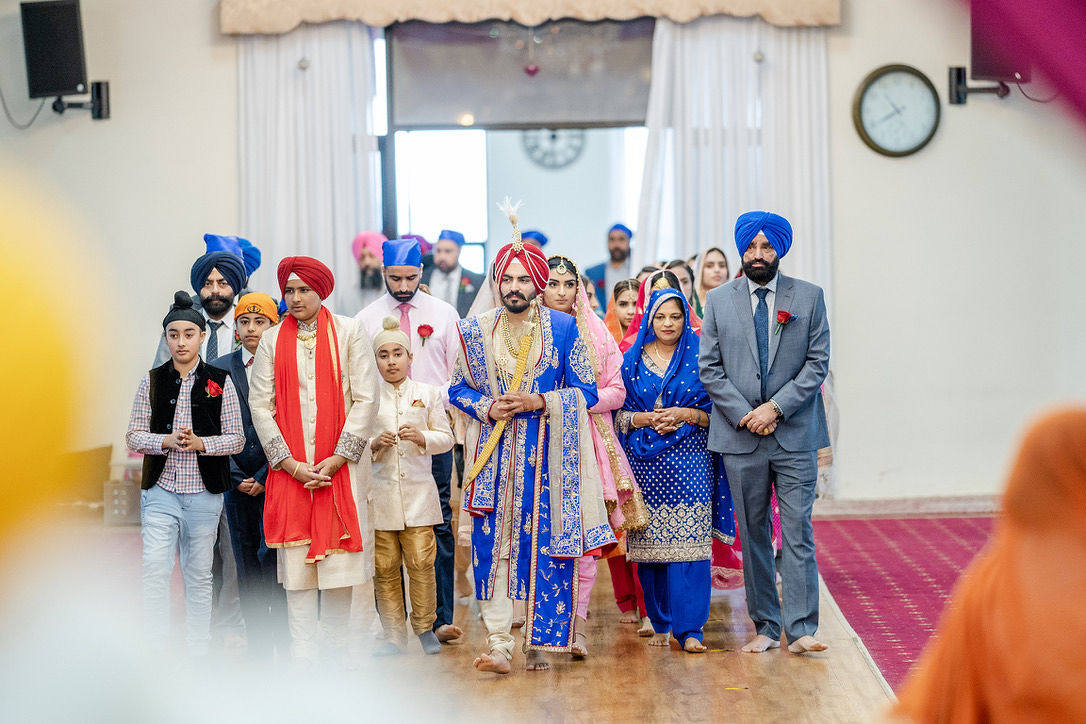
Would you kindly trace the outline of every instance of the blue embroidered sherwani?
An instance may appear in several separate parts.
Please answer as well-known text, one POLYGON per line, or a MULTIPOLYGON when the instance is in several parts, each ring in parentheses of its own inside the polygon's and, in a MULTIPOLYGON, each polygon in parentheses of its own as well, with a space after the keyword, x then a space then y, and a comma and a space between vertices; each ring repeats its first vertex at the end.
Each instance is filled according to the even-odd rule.
MULTIPOLYGON (((598 400, 590 358, 572 316, 541 307, 525 376, 530 383, 519 388, 545 397, 546 410, 518 414, 507 423, 494 453, 464 494, 464 509, 473 515, 472 545, 475 588, 478 599, 488 600, 497 594, 528 601, 526 639, 529 649, 567 650, 572 642, 577 560, 586 552, 616 541, 602 503, 602 491, 582 487, 580 465, 595 465, 593 454, 583 455, 582 437, 590 441, 586 410, 598 400), (502 549, 502 530, 508 525, 509 586, 506 592, 493 591, 502 549)), ((495 427, 487 414, 496 397, 505 392, 508 382, 499 371, 497 359, 505 344, 496 333, 499 310, 492 310, 459 322, 461 349, 449 392, 450 402, 472 418, 465 447, 465 467, 469 469, 495 427)), ((506 353, 506 372, 513 373, 506 353)))

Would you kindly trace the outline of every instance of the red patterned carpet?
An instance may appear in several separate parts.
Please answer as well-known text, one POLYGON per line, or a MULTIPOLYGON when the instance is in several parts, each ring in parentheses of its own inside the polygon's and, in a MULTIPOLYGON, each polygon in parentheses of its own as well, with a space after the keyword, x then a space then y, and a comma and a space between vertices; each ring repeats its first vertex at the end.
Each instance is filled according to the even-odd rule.
POLYGON ((862 640, 890 686, 897 690, 909 669, 919 657, 927 641, 934 631, 942 611, 957 579, 988 540, 994 519, 989 517, 966 518, 899 518, 820 520, 814 522, 819 571, 848 622, 862 640))

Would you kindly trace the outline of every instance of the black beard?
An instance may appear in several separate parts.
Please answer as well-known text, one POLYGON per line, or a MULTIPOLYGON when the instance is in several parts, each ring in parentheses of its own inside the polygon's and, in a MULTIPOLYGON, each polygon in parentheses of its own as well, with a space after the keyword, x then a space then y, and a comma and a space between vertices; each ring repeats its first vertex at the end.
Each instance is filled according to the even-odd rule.
POLYGON ((526 310, 530 304, 535 295, 530 299, 526 299, 518 293, 511 293, 502 298, 502 305, 511 313, 518 314, 526 310))
POLYGON ((417 293, 418 287, 414 290, 403 292, 394 292, 386 281, 385 284, 386 289, 390 295, 400 303, 405 303, 410 301, 415 295, 417 293))
POLYGON ((435 261, 435 266, 442 272, 447 274, 454 270, 458 264, 458 261, 450 264, 435 261))
POLYGON ((611 262, 618 264, 627 260, 629 256, 629 249, 614 249, 609 251, 611 262))
POLYGON ((201 305, 208 314, 213 317, 218 317, 225 313, 229 308, 231 304, 232 298, 223 297, 214 294, 206 298, 201 297, 201 305))
POLYGON ((360 287, 363 289, 379 289, 384 283, 384 279, 380 269, 360 269, 361 275, 360 287))
POLYGON ((744 275, 756 284, 763 285, 772 280, 775 276, 779 267, 780 259, 778 258, 762 267, 754 267, 751 262, 744 261, 742 265, 744 275))

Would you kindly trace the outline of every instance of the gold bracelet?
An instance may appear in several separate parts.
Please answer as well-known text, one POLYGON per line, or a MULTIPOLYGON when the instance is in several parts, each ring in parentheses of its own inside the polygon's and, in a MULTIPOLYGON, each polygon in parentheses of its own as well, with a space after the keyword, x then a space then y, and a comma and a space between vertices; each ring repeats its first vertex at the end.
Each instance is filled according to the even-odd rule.
POLYGON ((297 473, 300 468, 300 462, 296 461, 296 465, 294 470, 291 476, 296 478, 297 473))

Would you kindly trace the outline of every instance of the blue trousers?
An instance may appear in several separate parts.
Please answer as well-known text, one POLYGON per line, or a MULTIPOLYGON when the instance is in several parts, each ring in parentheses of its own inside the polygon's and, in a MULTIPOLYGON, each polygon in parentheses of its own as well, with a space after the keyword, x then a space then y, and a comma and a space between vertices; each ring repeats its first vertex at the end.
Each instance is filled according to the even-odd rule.
POLYGON ((453 464, 453 454, 451 450, 444 453, 432 456, 432 473, 438 489, 443 522, 433 527, 437 548, 435 563, 436 595, 436 619, 433 626, 434 630, 453 621, 454 591, 454 570, 455 540, 451 526, 451 476, 453 464))
POLYGON ((703 640, 703 628, 708 618, 710 590, 710 560, 684 562, 658 563, 637 562, 637 572, 644 594, 645 607, 656 633, 672 632, 673 636, 681 643, 692 637, 699 641, 703 640))
POLYGON ((789 643, 805 635, 814 635, 818 628, 819 598, 817 565, 811 518, 817 474, 817 451, 788 452, 771 436, 759 437, 757 449, 748 454, 724 454, 723 458, 731 489, 743 552, 743 565, 748 611, 758 633, 776 641, 780 639, 782 627, 789 643), (780 569, 782 582, 783 610, 776 586, 771 524, 771 482, 774 478, 780 512, 783 540, 780 569))

